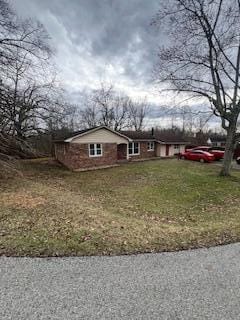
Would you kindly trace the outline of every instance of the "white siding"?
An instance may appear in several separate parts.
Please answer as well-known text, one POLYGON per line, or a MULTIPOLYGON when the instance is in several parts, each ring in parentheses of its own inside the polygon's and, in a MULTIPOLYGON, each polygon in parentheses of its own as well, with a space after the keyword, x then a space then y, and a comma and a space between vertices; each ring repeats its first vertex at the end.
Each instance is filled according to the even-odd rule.
POLYGON ((177 151, 174 147, 174 144, 170 145, 169 146, 169 156, 175 156, 173 155, 179 152, 184 152, 185 150, 185 145, 179 145, 179 149, 177 151))
MULTIPOLYGON (((157 146, 157 156, 160 157, 166 157, 166 145, 162 145, 158 143, 157 146)), ((174 148, 174 145, 169 145, 169 155, 167 156, 174 156, 175 151, 176 152, 174 148)), ((179 145, 179 152, 184 152, 185 150, 185 145, 179 145)))
POLYGON ((173 153, 177 154, 185 151, 185 145, 177 144, 175 144, 179 147, 177 148, 173 147, 176 145, 172 145, 173 149, 173 153))
POLYGON ((128 140, 106 129, 102 128, 93 132, 87 133, 84 135, 80 137, 74 138, 72 141, 72 143, 115 143, 119 144, 123 143, 127 144, 128 142, 128 140))
POLYGON ((180 153, 185 151, 185 145, 180 145, 180 153))
POLYGON ((173 156, 175 152, 174 147, 174 145, 169 145, 169 152, 168 156, 173 156))
POLYGON ((162 157, 166 157, 166 145, 161 145, 160 148, 160 156, 162 157))
POLYGON ((166 155, 166 146, 164 145, 160 145, 162 144, 157 143, 157 156, 160 157, 165 157, 166 155))
POLYGON ((157 142, 155 146, 156 150, 156 156, 159 157, 160 157, 160 144, 158 143, 157 142))

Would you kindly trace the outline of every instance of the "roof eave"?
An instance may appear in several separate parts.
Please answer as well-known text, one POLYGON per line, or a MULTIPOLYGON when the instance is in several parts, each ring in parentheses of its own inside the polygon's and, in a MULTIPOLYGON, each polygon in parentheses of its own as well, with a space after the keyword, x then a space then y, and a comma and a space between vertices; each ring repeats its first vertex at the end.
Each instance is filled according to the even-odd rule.
POLYGON ((117 135, 122 137, 131 142, 133 140, 128 137, 111 129, 106 126, 100 126, 96 128, 91 129, 93 130, 89 130, 86 132, 84 132, 75 136, 65 139, 64 142, 71 142, 75 139, 83 136, 96 131, 101 129, 105 129, 117 135))
POLYGON ((133 138, 130 140, 135 141, 144 142, 148 141, 152 141, 157 142, 157 140, 153 138, 149 139, 141 139, 133 138))
POLYGON ((53 143, 69 143, 64 140, 54 140, 53 143))
POLYGON ((190 143, 186 141, 183 142, 182 140, 182 142, 176 141, 164 141, 158 140, 156 141, 160 144, 180 144, 184 145, 190 143))

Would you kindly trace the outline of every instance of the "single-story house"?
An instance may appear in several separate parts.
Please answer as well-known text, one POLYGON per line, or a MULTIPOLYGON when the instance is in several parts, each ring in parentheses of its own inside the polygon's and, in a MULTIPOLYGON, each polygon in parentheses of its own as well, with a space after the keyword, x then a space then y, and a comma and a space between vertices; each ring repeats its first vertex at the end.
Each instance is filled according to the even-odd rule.
POLYGON ((54 141, 54 150, 56 159, 71 170, 82 170, 90 168, 99 167, 111 166, 123 161, 128 161, 153 158, 162 158, 174 156, 176 154, 185 150, 187 142, 180 139, 174 139, 171 137, 161 137, 159 133, 154 134, 154 130, 141 132, 133 131, 115 131, 105 126, 100 126, 79 131, 68 137, 63 140, 54 141))

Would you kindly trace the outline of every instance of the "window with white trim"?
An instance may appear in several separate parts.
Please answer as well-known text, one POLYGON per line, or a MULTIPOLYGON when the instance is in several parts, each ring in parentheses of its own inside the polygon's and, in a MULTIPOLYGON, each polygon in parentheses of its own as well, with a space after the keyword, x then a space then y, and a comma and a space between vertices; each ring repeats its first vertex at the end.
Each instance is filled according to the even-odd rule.
POLYGON ((181 147, 177 144, 175 144, 174 147, 175 150, 179 150, 180 148, 181 147))
POLYGON ((148 142, 148 151, 154 151, 154 141, 150 141, 152 142, 148 142))
POLYGON ((89 157, 97 157, 102 156, 102 144, 89 144, 89 157))
POLYGON ((140 153, 140 149, 139 142, 130 142, 129 145, 129 149, 128 149, 129 151, 129 155, 139 155, 140 153))

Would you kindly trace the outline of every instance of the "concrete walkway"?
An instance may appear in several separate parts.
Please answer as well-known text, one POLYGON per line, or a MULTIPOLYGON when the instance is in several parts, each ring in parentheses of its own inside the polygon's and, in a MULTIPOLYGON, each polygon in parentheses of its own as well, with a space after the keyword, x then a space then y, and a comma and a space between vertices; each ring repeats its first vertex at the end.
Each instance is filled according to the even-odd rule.
POLYGON ((99 257, 35 259, 27 258, 0 258, 0 319, 23 320, 37 319, 41 320, 54 319, 58 320, 87 319, 107 319, 151 319, 176 320, 183 319, 236 320, 240 319, 240 243, 226 246, 174 253, 146 254, 133 256, 99 257))

